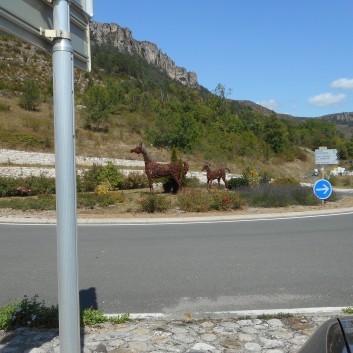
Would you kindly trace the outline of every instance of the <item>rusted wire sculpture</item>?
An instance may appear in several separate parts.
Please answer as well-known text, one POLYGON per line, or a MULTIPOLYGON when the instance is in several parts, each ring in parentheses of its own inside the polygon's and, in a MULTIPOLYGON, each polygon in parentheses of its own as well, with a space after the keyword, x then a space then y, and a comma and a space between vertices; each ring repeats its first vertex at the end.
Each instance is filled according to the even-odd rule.
POLYGON ((182 186, 182 180, 185 176, 189 169, 189 165, 186 161, 179 162, 165 163, 161 163, 153 160, 141 142, 139 145, 134 148, 130 150, 131 153, 142 154, 144 159, 145 165, 145 172, 148 180, 149 186, 151 193, 153 190, 153 180, 164 177, 170 177, 174 180, 177 185, 177 190, 180 190, 182 186))
POLYGON ((226 169, 229 173, 230 172, 229 168, 225 167, 219 168, 220 169, 211 170, 209 164, 205 163, 201 171, 206 171, 207 175, 207 182, 206 186, 208 191, 211 189, 213 180, 217 179, 219 187, 220 187, 220 179, 222 179, 224 183, 226 188, 227 188, 226 174, 226 169))

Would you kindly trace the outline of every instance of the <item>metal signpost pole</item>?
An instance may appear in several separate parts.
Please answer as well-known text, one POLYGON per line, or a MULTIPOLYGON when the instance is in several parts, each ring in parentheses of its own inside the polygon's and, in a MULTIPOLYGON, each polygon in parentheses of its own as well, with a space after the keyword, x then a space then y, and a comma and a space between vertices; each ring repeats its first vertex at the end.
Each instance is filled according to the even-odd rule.
POLYGON ((76 198, 75 138, 73 63, 73 49, 70 38, 70 5, 68 0, 55 0, 53 11, 53 25, 57 35, 54 40, 53 51, 53 81, 54 103, 55 138, 56 184, 57 239, 58 300, 59 306, 59 319, 60 353, 80 353, 80 329, 78 283, 77 229, 76 198))

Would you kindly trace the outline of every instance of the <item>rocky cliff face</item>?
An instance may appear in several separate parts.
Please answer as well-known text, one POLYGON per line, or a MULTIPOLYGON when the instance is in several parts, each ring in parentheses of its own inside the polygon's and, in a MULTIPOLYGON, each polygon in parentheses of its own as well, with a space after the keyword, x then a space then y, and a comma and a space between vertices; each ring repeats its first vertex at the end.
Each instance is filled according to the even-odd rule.
POLYGON ((336 124, 348 125, 353 126, 353 112, 342 112, 344 113, 340 113, 325 115, 318 118, 321 120, 332 122, 336 124))
POLYGON ((163 71, 167 73, 169 77, 187 86, 195 86, 198 84, 197 79, 197 75, 193 72, 189 72, 184 68, 176 66, 176 64, 153 43, 146 41, 138 41, 133 38, 131 30, 127 28, 123 28, 113 23, 108 24, 106 23, 101 23, 92 21, 90 25, 91 35, 91 40, 99 44, 109 42, 111 42, 119 51, 127 53, 131 55, 138 55, 146 59, 148 63, 153 65, 163 71))

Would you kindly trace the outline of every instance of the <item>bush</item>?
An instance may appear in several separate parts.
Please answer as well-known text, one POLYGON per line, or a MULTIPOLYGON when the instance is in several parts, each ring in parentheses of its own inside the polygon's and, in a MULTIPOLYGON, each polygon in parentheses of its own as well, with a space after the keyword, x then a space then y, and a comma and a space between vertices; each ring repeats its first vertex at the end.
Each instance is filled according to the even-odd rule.
POLYGON ((19 182, 16 179, 7 177, 0 177, 0 197, 9 197, 18 195, 18 193, 16 189, 19 186, 21 186, 19 182))
POLYGON ((90 309, 85 309, 81 310, 80 316, 81 320, 81 325, 86 326, 100 324, 98 323, 111 322, 117 324, 125 323, 125 322, 129 320, 129 314, 124 314, 120 316, 114 317, 110 317, 110 318, 104 315, 102 311, 89 308, 90 309))
POLYGON ((37 295, 29 299, 26 295, 22 300, 0 308, 0 329, 5 330, 11 330, 19 327, 46 328, 58 328, 58 308, 53 306, 49 307, 45 306, 43 301, 38 301, 38 297, 37 295))
POLYGON ((136 172, 130 172, 127 177, 125 177, 123 184, 123 189, 137 189, 144 188, 148 187, 148 180, 145 174, 136 172))
POLYGON ((185 186, 191 188, 197 188, 201 187, 202 184, 201 184, 200 180, 196 177, 186 177, 185 180, 185 186))
POLYGON ((221 210, 240 209, 247 204, 246 203, 241 197, 240 197, 238 193, 233 192, 229 192, 219 191, 220 192, 212 193, 212 197, 213 199, 210 208, 216 210, 221 210))
POLYGON ((107 181, 96 186, 95 190, 95 194, 98 195, 107 195, 110 190, 111 190, 111 186, 109 182, 107 181))
POLYGON ((39 103, 40 96, 38 84, 33 80, 25 80, 24 85, 23 92, 20 100, 20 104, 21 108, 22 108, 29 111, 34 111, 36 110, 39 103))
POLYGON ((184 189, 178 196, 178 204, 181 210, 188 212, 206 212, 210 210, 212 202, 212 198, 211 194, 201 189, 184 189))
POLYGON ((299 180, 298 180, 293 177, 282 177, 274 180, 273 185, 300 185, 300 184, 299 180))
POLYGON ((56 200, 54 195, 41 195, 34 197, 22 198, 18 198, 4 199, 0 200, 0 208, 8 208, 22 210, 24 211, 29 210, 55 210, 56 206, 56 200))
POLYGON ((55 182, 55 178, 49 178, 42 175, 40 176, 31 176, 25 179, 25 186, 33 192, 31 193, 37 195, 42 194, 55 194, 56 189, 55 182))
POLYGON ((20 196, 25 194, 20 190, 30 190, 30 195, 51 194, 55 194, 55 178, 50 178, 43 176, 32 176, 25 178, 20 178, 0 177, 0 197, 20 196))
POLYGON ((248 185, 253 188, 255 188, 259 186, 261 177, 259 172, 255 169, 250 167, 247 167, 243 172, 242 174, 244 179, 245 179, 248 181, 248 185))
POLYGON ((250 206, 257 207, 285 207, 291 205, 319 205, 319 200, 315 196, 310 187, 303 187, 296 185, 263 185, 256 189, 246 188, 248 189, 243 189, 239 192, 241 197, 245 198, 250 206))
MULTIPOLYGON (((59 327, 59 312, 57 306, 51 306, 47 307, 43 301, 38 301, 38 294, 29 299, 26 295, 21 301, 17 301, 2 307, 0 307, 0 330, 13 330, 20 327, 42 328, 49 329, 59 327)), ((93 325, 106 322, 111 322, 115 324, 119 324, 124 323, 129 320, 129 314, 124 314, 120 316, 110 318, 104 315, 101 311, 92 309, 80 309, 80 320, 82 325, 93 325)))
POLYGON ((233 190, 239 189, 239 188, 243 187, 247 187, 249 186, 249 182, 248 179, 242 176, 243 177, 236 178, 232 178, 229 180, 227 182, 228 189, 233 190))
POLYGON ((1 102, 0 102, 0 111, 9 111, 11 107, 9 107, 11 106, 5 103, 1 102))
POLYGON ((108 194, 104 195, 99 195, 92 193, 79 193, 77 198, 77 202, 78 208, 87 208, 92 209, 98 206, 99 207, 104 207, 102 208, 108 207, 117 203, 125 202, 124 201, 126 196, 122 193, 115 193, 109 192, 108 194))
POLYGON ((239 209, 246 205, 246 202, 240 197, 238 193, 226 191, 215 191, 210 193, 203 189, 188 189, 181 192, 178 196, 178 204, 181 210, 188 212, 207 212, 213 210, 222 210, 239 209))
POLYGON ((158 195, 154 193, 150 193, 140 200, 139 199, 140 210, 143 212, 153 213, 156 212, 164 212, 169 209, 171 208, 171 202, 167 200, 167 198, 166 197, 162 195, 158 195))
POLYGON ((79 187, 81 191, 90 192, 94 191, 98 185, 103 184, 108 182, 111 186, 111 190, 115 190, 123 188, 124 183, 124 176, 118 169, 115 165, 108 161, 108 164, 104 166, 97 165, 95 164, 87 170, 83 172, 83 175, 79 177, 79 187))

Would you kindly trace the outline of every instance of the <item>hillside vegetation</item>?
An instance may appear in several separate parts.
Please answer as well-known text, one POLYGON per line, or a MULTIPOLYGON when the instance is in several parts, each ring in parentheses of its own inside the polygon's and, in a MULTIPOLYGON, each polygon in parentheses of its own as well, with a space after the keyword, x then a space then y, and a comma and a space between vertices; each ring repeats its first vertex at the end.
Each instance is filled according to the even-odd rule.
MULTIPOLYGON (((244 103, 228 99, 228 89, 219 83, 212 93, 202 87, 190 88, 177 83, 139 57, 125 55, 109 44, 92 47, 93 70, 90 74, 75 70, 76 121, 77 154, 126 159, 139 158, 128 151, 140 142, 144 142, 153 157, 162 161, 170 161, 172 147, 178 149, 178 157, 189 161, 191 170, 198 170, 206 160, 214 166, 227 165, 235 173, 240 172, 249 166, 267 171, 276 176, 290 175, 300 177, 313 167, 313 150, 321 146, 338 149, 342 160, 353 159, 353 140, 338 132, 334 124, 314 119, 301 120, 281 119, 275 113, 269 114, 244 103)), ((1 67, 0 84, 0 148, 9 148, 32 151, 54 151, 54 129, 52 99, 51 57, 31 46, 0 32, 1 67)))

